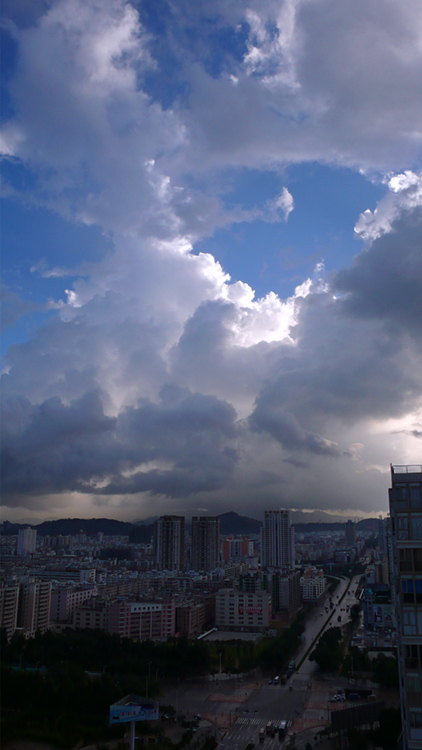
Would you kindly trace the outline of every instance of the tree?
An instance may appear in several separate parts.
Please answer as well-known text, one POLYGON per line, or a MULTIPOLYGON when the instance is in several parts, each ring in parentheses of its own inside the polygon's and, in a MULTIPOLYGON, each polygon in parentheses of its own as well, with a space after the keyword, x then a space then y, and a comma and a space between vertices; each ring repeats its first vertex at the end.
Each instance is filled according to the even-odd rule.
POLYGON ((373 734, 373 738, 376 745, 381 746, 386 750, 397 747, 397 742, 402 728, 400 710, 393 708, 386 708, 381 713, 379 717, 379 727, 373 734))
POLYGON ((378 683, 383 687, 388 688, 398 688, 399 684, 398 665, 396 657, 387 657, 381 653, 378 656, 374 663, 373 674, 373 680, 378 683))
POLYGON ((327 630, 319 640, 317 646, 311 653, 309 657, 309 661, 316 661, 321 671, 334 671, 338 668, 341 658, 340 642, 342 638, 341 629, 336 627, 327 630))

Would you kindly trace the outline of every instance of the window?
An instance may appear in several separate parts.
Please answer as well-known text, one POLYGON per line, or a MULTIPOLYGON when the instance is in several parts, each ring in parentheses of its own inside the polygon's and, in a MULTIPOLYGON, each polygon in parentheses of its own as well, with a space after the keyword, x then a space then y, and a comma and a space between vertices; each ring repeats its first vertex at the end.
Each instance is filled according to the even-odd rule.
POLYGON ((418 645, 414 644, 405 644, 405 663, 406 669, 413 669, 418 668, 419 664, 418 656, 419 654, 419 649, 418 645))
POLYGON ((422 549, 413 548, 413 560, 414 568, 415 572, 422 572, 422 549))
POLYGON ((400 516, 397 518, 398 532, 398 540, 409 540, 409 520, 407 516, 400 516))
POLYGON ((412 549, 399 549, 399 564, 400 572, 412 572, 412 549))
POLYGON ((414 583, 413 579, 402 579, 402 594, 404 603, 414 603, 414 583))
POLYGON ((410 720, 410 738, 417 740, 422 740, 422 709, 410 708, 409 712, 410 720))
POLYGON ((419 509, 422 507, 421 496, 421 484, 412 484, 409 486, 410 504, 411 508, 415 509, 419 509))
POLYGON ((417 540, 422 540, 422 515, 416 515, 411 517, 412 533, 412 539, 417 540))
POLYGON ((420 579, 416 579, 415 581, 416 601, 418 603, 422 603, 422 580, 420 579))
POLYGON ((395 500, 398 502, 406 502, 407 500, 407 485, 405 484, 396 484, 395 487, 395 500))
POLYGON ((421 689, 421 680, 419 674, 408 674, 406 677, 406 688, 407 692, 420 694, 421 689))
POLYGON ((416 615, 414 610, 406 611, 403 612, 403 635, 416 635, 416 615))

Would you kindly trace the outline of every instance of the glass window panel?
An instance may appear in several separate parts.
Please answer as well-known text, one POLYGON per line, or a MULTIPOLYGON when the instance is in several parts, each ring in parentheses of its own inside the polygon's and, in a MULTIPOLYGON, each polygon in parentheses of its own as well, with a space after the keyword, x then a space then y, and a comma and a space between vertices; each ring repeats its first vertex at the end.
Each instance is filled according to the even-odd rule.
POLYGON ((397 520, 398 524, 398 536, 399 540, 409 540, 409 524, 408 520, 409 520, 407 516, 399 516, 397 520))
POLYGON ((417 540, 422 540, 422 516, 416 515, 411 518, 412 539, 417 540))
POLYGON ((410 504, 412 508, 416 508, 420 509, 422 507, 421 498, 421 485, 417 484, 413 484, 409 486, 410 504))
POLYGON ((407 501, 407 485, 403 484, 403 485, 396 484, 395 487, 395 497, 396 501, 403 502, 407 501))

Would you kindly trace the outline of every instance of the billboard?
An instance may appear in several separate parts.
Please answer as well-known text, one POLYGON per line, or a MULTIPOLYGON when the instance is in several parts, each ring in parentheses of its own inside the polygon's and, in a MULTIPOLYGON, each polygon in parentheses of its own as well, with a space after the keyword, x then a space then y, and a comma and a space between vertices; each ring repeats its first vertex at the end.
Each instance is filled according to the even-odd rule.
POLYGON ((134 695, 128 695, 110 706, 110 724, 131 722, 132 721, 141 721, 158 720, 159 716, 159 706, 158 702, 154 701, 134 695))
POLYGON ((258 607, 248 606, 245 607, 241 605, 239 605, 238 609, 238 613, 241 614, 252 614, 252 615, 256 614, 261 615, 262 613, 262 607, 258 607))
POLYGON ((377 702, 360 704, 352 707, 330 712, 331 718, 331 731, 344 731, 368 724, 372 724, 378 720, 380 713, 385 709, 385 704, 382 700, 377 702))
POLYGON ((393 608, 391 604, 376 604, 373 609, 374 617, 374 626, 379 627, 393 627, 393 608))

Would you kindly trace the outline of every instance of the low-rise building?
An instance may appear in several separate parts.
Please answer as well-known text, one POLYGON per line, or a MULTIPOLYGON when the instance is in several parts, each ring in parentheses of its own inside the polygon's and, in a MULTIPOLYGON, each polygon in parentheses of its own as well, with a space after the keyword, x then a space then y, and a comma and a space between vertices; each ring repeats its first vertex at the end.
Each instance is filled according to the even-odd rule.
POLYGON ((326 580, 323 571, 311 566, 304 573, 300 580, 300 584, 303 602, 309 602, 314 603, 323 598, 326 590, 326 580))
POLYGON ((264 632, 270 627, 272 616, 272 599, 271 595, 265 591, 247 592, 241 592, 231 588, 219 589, 216 598, 216 624, 220 629, 231 630, 239 630, 243 628, 246 631, 264 632))

